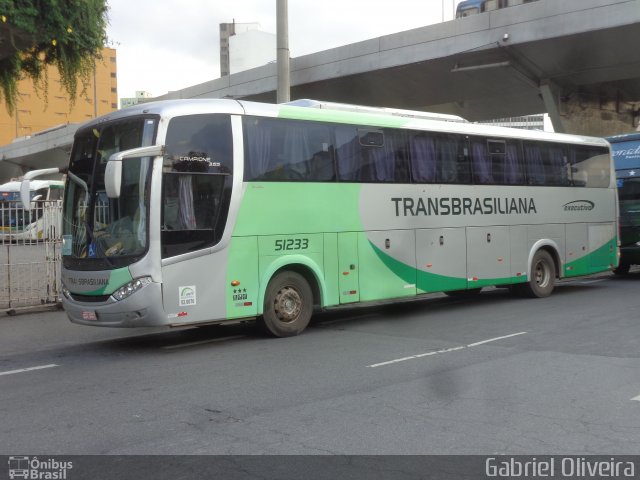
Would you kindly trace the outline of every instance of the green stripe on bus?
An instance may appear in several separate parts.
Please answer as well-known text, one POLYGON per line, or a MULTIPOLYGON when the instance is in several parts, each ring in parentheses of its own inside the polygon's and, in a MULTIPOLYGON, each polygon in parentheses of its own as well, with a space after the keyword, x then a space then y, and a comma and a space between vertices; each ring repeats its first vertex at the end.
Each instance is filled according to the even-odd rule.
POLYGON ((590 253, 574 261, 565 264, 564 272, 566 277, 581 276, 601 272, 608 266, 615 266, 617 263, 617 236, 607 243, 590 253))
POLYGON ((400 128, 407 124, 407 118, 386 116, 373 114, 357 113, 345 111, 335 111, 317 108, 304 108, 285 106, 281 106, 279 112, 279 118, 337 123, 365 125, 367 126, 380 127, 400 128))

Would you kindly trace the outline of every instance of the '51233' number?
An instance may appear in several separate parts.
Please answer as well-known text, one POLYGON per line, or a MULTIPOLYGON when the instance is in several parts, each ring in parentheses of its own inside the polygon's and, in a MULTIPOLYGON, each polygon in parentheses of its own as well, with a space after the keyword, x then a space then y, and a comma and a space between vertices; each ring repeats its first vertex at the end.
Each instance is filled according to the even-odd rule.
POLYGON ((304 250, 308 249, 309 245, 309 238, 296 238, 294 239, 280 239, 275 241, 275 251, 289 251, 304 250))

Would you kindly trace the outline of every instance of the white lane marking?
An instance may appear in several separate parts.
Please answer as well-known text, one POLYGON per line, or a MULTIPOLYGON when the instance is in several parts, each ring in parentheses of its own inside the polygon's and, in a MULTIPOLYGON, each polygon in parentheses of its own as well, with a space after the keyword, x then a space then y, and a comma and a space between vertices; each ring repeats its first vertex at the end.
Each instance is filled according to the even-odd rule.
POLYGON ((242 338, 246 338, 246 335, 236 335, 234 336, 222 337, 218 338, 203 340, 174 345, 165 346, 161 347, 162 349, 169 350, 194 346, 211 343, 215 343, 224 341, 237 339, 242 338))
MULTIPOLYGON (((496 341, 521 335, 527 334, 529 332, 520 332, 518 333, 512 334, 485 340, 473 343, 463 346, 453 347, 425 353, 410 356, 373 364, 367 366, 367 368, 374 368, 421 358, 465 349, 474 347, 496 341)), ((640 400, 640 395, 638 399, 640 400)))
POLYGON ((464 345, 459 347, 454 347, 446 349, 419 354, 401 358, 379 363, 370 365, 366 367, 374 368, 378 367, 406 361, 424 357, 429 356, 445 353, 466 348, 464 345))
POLYGON ((484 344, 492 342, 499 340, 513 337, 521 335, 527 334, 527 332, 520 332, 518 333, 512 334, 485 340, 467 345, 467 347, 473 347, 484 344))
POLYGON ((640 395, 637 396, 632 398, 631 400, 634 401, 640 401, 640 395))
POLYGON ((2 372, 0 372, 0 376, 6 375, 10 375, 14 374, 27 372, 32 371, 45 369, 50 368, 57 367, 60 365, 54 364, 50 364, 48 365, 44 365, 26 368, 2 372))

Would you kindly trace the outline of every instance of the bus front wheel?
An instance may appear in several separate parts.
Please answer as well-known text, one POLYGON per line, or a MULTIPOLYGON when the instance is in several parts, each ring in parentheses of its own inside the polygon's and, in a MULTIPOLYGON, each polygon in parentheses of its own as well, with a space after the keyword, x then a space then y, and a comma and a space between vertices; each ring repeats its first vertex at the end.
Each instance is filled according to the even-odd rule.
POLYGON ((515 289, 517 293, 527 297, 536 298, 541 298, 549 296, 553 291, 555 286, 556 272, 555 263, 551 255, 546 250, 540 250, 535 253, 532 262, 530 275, 528 283, 517 285, 515 289))
POLYGON ((308 326, 313 310, 313 294, 310 286, 303 276, 295 272, 289 271, 283 271, 275 276, 269 283, 265 295, 263 316, 258 320, 264 330, 276 337, 285 337, 298 335, 308 326))

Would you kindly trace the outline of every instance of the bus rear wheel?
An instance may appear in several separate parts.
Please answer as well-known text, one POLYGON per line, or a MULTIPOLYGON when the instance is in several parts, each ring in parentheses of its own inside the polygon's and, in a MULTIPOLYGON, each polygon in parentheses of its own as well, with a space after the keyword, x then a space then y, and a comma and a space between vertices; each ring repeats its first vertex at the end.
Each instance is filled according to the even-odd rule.
POLYGON ((613 269, 614 274, 619 275, 626 275, 629 273, 630 269, 630 264, 625 262, 621 262, 617 267, 613 269))
POLYGON ((555 285, 556 273, 555 262, 549 253, 544 250, 538 250, 534 256, 532 261, 530 278, 527 283, 515 286, 516 293, 532 298, 541 298, 548 297, 553 292, 555 285))
POLYGON ((261 327, 270 334, 277 337, 285 337, 299 335, 308 326, 313 310, 313 294, 310 286, 303 276, 295 272, 283 271, 275 276, 268 284, 265 295, 263 315, 259 321, 261 327))

